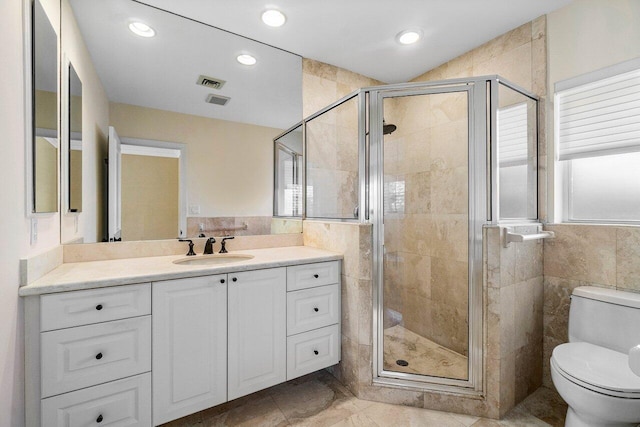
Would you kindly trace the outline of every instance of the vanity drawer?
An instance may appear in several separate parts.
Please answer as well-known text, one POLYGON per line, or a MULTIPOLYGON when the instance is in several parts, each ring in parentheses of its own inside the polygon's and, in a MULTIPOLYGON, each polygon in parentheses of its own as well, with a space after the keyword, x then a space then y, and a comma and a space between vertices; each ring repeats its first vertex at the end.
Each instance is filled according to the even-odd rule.
POLYGON ((108 321, 151 314, 151 284, 130 285, 50 294, 41 296, 41 331, 47 331, 108 321))
POLYGON ((146 372, 151 370, 151 315, 136 318, 41 333, 41 369, 42 389, 41 394, 43 398, 146 372))
POLYGON ((330 285, 290 292, 287 293, 287 335, 292 335, 335 324, 340 322, 341 307, 340 306, 340 284, 330 285))
POLYGON ((340 273, 340 265, 338 261, 325 262, 287 267, 287 290, 290 291, 303 289, 332 284, 339 283, 340 273))
POLYGON ((151 412, 151 378, 149 373, 49 398, 42 400, 41 410, 43 425, 59 427, 82 427, 98 425, 121 426, 135 427, 133 426, 148 427, 152 425, 151 412))
POLYGON ((327 327, 296 335, 287 338, 287 381, 315 371, 324 368, 337 364, 340 360, 341 347, 340 344, 340 327, 338 324, 327 327))

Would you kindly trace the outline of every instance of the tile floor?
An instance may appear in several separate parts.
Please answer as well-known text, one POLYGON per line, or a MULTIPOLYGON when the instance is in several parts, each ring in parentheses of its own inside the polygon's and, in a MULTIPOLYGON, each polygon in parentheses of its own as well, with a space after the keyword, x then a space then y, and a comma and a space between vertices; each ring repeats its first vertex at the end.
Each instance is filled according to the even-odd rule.
POLYGON ((399 325, 384 329, 384 369, 398 372, 403 372, 466 380, 468 376, 468 360, 466 356, 455 352, 415 333, 399 325), (409 366, 400 366, 395 362, 400 359, 407 361, 409 366))
POLYGON ((290 426, 333 427, 384 427, 391 426, 476 427, 511 426, 515 427, 542 426, 563 426, 566 406, 556 393, 546 388, 540 388, 511 411, 500 421, 417 408, 385 404, 357 399, 340 383, 326 371, 320 371, 285 383, 163 425, 165 427, 257 426, 261 427, 290 426))

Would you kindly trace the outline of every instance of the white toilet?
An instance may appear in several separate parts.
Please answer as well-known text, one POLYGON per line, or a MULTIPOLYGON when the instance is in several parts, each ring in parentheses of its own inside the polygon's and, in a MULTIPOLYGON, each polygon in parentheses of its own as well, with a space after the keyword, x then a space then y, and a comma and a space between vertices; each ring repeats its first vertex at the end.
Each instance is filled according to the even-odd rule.
POLYGON ((601 426, 637 426, 640 422, 640 376, 633 373, 629 366, 629 351, 640 343, 640 294, 586 286, 574 289, 571 299, 569 322, 569 343, 559 345, 553 351, 550 364, 553 383, 561 396, 569 406, 564 427, 601 426))

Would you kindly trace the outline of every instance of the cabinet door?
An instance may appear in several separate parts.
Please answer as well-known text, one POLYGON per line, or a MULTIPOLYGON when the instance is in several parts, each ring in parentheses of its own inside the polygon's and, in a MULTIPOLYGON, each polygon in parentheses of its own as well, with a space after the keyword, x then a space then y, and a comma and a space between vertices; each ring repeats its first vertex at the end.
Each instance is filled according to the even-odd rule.
POLYGON ((270 269, 229 274, 229 321, 228 360, 229 364, 228 377, 228 400, 234 399, 285 381, 286 377, 286 268, 270 269))
POLYGON ((152 287, 153 333, 153 401, 154 425, 157 425, 226 402, 227 348, 227 292, 226 275, 211 276, 155 282, 152 287))

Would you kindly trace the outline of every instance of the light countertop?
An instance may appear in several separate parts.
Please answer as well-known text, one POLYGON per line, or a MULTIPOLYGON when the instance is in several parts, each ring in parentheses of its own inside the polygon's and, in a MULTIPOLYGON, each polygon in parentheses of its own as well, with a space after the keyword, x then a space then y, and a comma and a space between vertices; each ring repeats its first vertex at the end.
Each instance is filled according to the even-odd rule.
MULTIPOLYGON (((185 255, 178 255, 70 263, 64 263, 31 284, 21 287, 19 291, 19 296, 28 296, 69 291, 139 283, 253 270, 328 261, 339 260, 343 258, 342 254, 306 246, 290 246, 273 248, 232 251, 228 254, 245 254, 254 255, 252 259, 220 265, 187 265, 173 264, 174 260, 185 258, 185 255)), ((198 254, 194 259, 203 255, 198 254)))

